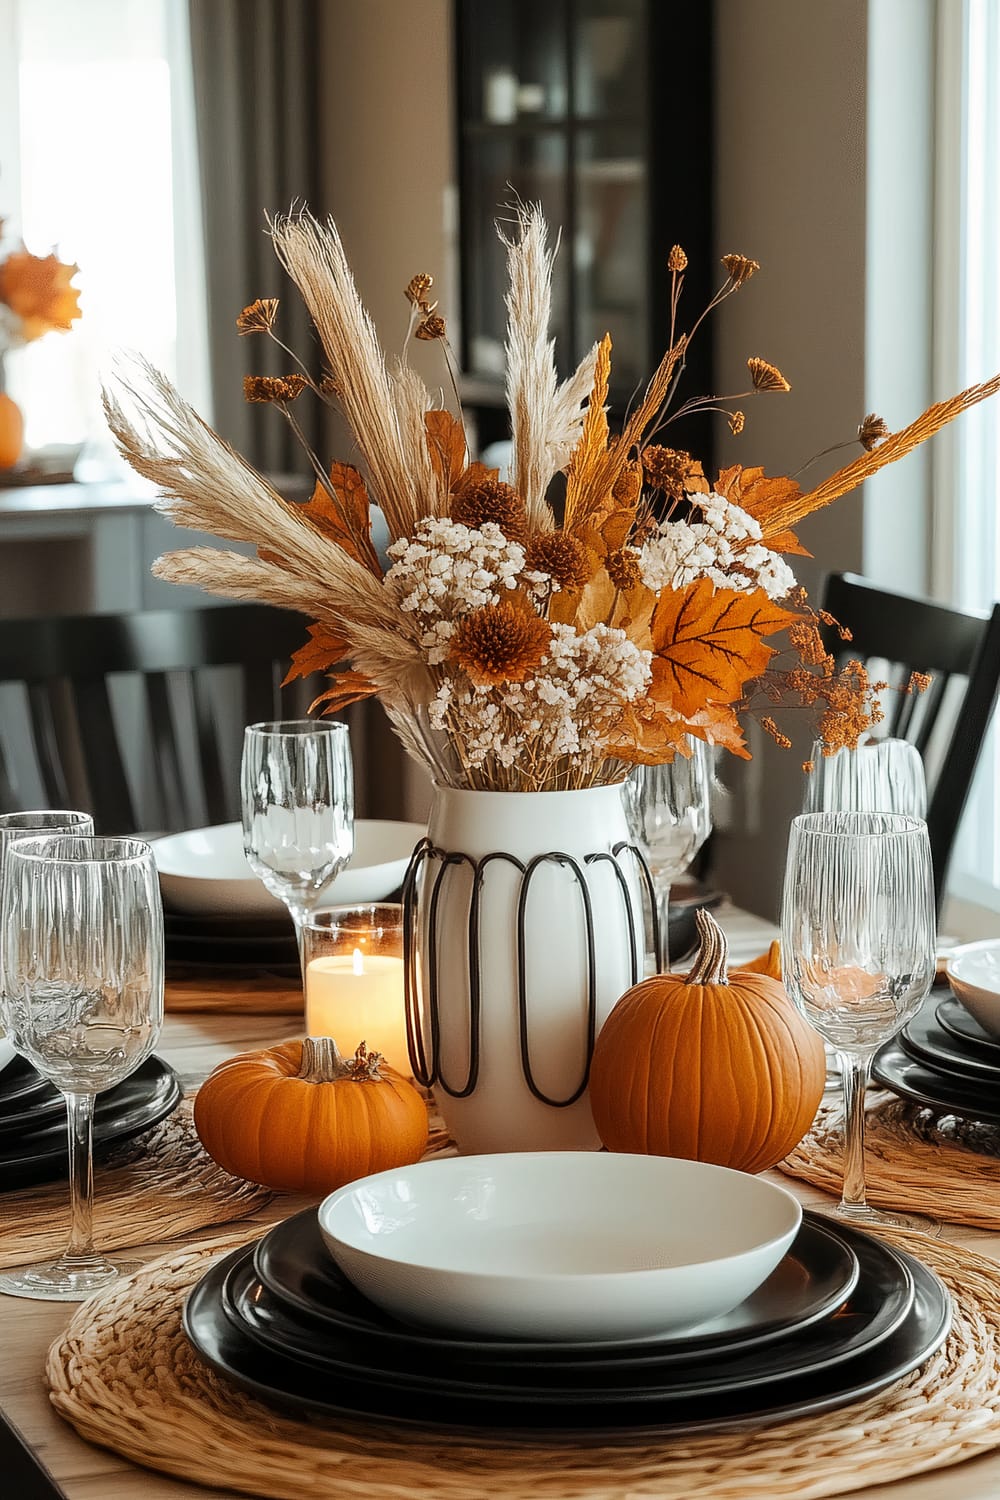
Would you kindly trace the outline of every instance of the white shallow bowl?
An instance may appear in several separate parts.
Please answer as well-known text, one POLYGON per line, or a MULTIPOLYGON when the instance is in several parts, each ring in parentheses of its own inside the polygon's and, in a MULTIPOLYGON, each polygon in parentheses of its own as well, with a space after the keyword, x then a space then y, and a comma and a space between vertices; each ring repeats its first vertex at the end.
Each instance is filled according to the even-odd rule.
POLYGON ((960 946, 954 949, 947 960, 946 974, 954 994, 968 1011, 991 1036, 1000 1039, 1000 939, 989 939, 960 946))
MULTIPOLYGON (((269 893, 252 871, 244 855, 242 826, 234 822, 167 836, 152 843, 164 901, 174 911, 203 915, 234 914, 272 918, 285 910, 283 904, 269 893)), ((323 892, 320 905, 354 905, 382 901, 401 884, 412 849, 426 833, 426 826, 409 821, 355 820, 355 851, 350 863, 323 892)))
POLYGON ((362 1293, 401 1320, 464 1333, 535 1339, 639 1338, 690 1328, 730 1311, 755 1290, 779 1263, 799 1229, 802 1208, 789 1192, 766 1181, 724 1168, 673 1158, 594 1152, 547 1152, 445 1158, 376 1174, 335 1191, 319 1207, 321 1235, 337 1264, 362 1293))

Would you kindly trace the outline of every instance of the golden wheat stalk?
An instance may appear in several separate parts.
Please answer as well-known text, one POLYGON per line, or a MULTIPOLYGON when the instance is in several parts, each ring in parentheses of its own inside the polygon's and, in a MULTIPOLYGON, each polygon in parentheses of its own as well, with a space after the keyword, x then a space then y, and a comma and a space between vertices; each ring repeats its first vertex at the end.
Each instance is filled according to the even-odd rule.
POLYGON ((836 472, 811 491, 792 498, 769 514, 763 524, 764 540, 798 524, 805 517, 854 489, 885 466, 903 457, 932 436, 966 410, 1000 391, 1000 372, 990 380, 968 388, 950 399, 930 406, 913 422, 898 432, 889 435, 879 444, 836 472))
POLYGON ((437 487, 426 488, 428 475, 422 456, 425 445, 422 431, 419 444, 414 441, 412 383, 408 381, 402 396, 389 373, 372 319, 361 300, 336 227, 332 220, 323 225, 305 212, 272 220, 270 228, 276 253, 301 293, 319 335, 338 391, 338 400, 360 450, 367 477, 393 537, 411 535, 419 518, 438 509, 437 487))

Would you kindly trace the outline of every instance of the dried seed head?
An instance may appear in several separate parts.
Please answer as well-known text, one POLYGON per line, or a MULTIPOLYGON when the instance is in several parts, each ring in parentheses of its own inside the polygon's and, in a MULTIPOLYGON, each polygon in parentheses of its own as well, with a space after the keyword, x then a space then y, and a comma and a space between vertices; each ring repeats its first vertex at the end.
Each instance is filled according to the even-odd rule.
POLYGON ((882 441, 890 435, 890 430, 884 419, 874 413, 869 413, 858 427, 858 440, 866 451, 871 451, 882 441))
POLYGON ((754 389, 759 392, 788 392, 791 388, 788 382, 777 367, 765 360, 758 357, 751 357, 746 361, 754 389))
POLYGON ((519 608, 510 602, 504 601, 496 605, 485 605, 460 619, 453 637, 450 659, 465 672, 476 686, 487 687, 503 683, 524 681, 541 663, 551 638, 550 626, 529 608, 519 608))
POLYGON ((451 511, 453 521, 477 530, 487 523, 496 523, 508 540, 521 541, 527 529, 527 514, 523 499, 512 486, 499 480, 484 479, 460 492, 453 500, 451 511))
POLYGON ((739 254, 728 254, 722 257, 722 264, 736 288, 742 286, 760 267, 759 263, 754 260, 739 254))
POLYGON ((295 373, 278 377, 254 375, 245 376, 243 382, 244 398, 248 403, 283 403, 294 400, 309 383, 304 376, 295 373))
POLYGON ((735 411, 729 414, 728 423, 730 430, 733 435, 739 435, 743 432, 745 425, 745 414, 741 411, 735 411))
POLYGON ((671 249, 667 262, 667 268, 670 272, 675 273, 683 272, 686 268, 688 264, 688 258, 681 246, 675 244, 671 249))
POLYGON ((405 290, 404 295, 411 304, 424 309, 428 293, 433 285, 433 277, 427 273, 419 273, 412 277, 405 290))
POLYGON ((431 312, 422 318, 414 331, 417 339, 431 341, 444 338, 446 334, 446 323, 444 318, 436 313, 431 312))
POLYGON ((641 575, 638 552, 633 548, 622 548, 609 554, 605 561, 606 570, 614 587, 621 591, 627 591, 638 585, 641 580, 641 575))
POLYGON ((653 486, 676 499, 682 498, 685 492, 685 484, 693 462, 690 454, 682 450, 675 450, 657 445, 650 445, 643 449, 641 457, 646 480, 653 486))
POLYGON ((581 588, 591 577, 593 570, 592 561, 583 545, 569 533, 561 531, 537 532, 529 541, 526 551, 527 568, 548 574, 561 588, 570 589, 581 588))
POLYGON ((237 318, 236 325, 239 335, 271 332, 276 316, 279 302, 275 297, 265 299, 258 299, 243 309, 237 318))

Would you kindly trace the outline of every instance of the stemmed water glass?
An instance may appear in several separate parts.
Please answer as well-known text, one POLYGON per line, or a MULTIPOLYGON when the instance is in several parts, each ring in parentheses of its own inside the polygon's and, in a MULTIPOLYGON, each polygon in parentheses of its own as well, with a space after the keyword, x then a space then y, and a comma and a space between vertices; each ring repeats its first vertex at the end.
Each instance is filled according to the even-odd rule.
POLYGON ((622 790, 630 834, 644 855, 652 876, 660 941, 659 952, 655 955, 659 972, 665 972, 669 964, 668 941, 669 898, 672 884, 687 868, 711 832, 711 791, 712 771, 709 748, 704 741, 689 737, 690 756, 678 753, 672 762, 659 765, 634 767, 622 790))
POLYGON ((149 845, 137 840, 55 835, 41 838, 18 838, 7 846, 2 905, 4 1014, 16 1048, 66 1097, 69 1135, 70 1235, 66 1251, 54 1262, 0 1275, 0 1292, 51 1300, 79 1301, 137 1266, 135 1262, 112 1261, 95 1251, 92 1236, 92 1133, 95 1095, 122 1082, 147 1059, 159 1036, 163 1013, 163 920, 155 861, 149 845))
POLYGON ((345 724, 310 720, 291 720, 254 724, 245 729, 242 763, 242 801, 244 848, 251 867, 266 888, 286 905, 294 923, 301 953, 301 930, 324 888, 350 861, 354 844, 353 777, 348 728, 345 724))
POLYGON ((844 1170, 842 1199, 836 1212, 855 1223, 927 1229, 929 1220, 874 1210, 866 1202, 864 1163, 865 1090, 874 1053, 917 1013, 933 982, 935 966, 935 918, 931 856, 925 821, 897 814, 833 812, 799 815, 791 826, 782 910, 782 966, 787 992, 807 1020, 835 1050, 840 1060, 844 1100, 844 1170))

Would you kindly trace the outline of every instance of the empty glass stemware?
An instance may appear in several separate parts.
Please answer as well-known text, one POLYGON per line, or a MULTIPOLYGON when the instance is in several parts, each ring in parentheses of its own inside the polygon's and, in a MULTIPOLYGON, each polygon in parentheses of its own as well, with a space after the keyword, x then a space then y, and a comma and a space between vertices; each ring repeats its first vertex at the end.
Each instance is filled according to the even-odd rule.
POLYGON ((163 1012, 163 922, 156 868, 150 845, 137 840, 66 836, 12 840, 7 849, 2 906, 4 1011, 17 1049, 67 1098, 71 1223, 68 1249, 54 1262, 0 1275, 1 1292, 50 1300, 79 1301, 138 1264, 111 1260, 95 1251, 92 1238, 92 1134, 95 1094, 123 1082, 150 1055, 159 1035, 163 1012))
POLYGON ((782 966, 787 992, 808 1021, 837 1052, 841 1065, 844 1095, 844 1176, 839 1214, 858 1223, 928 1228, 927 1220, 880 1212, 867 1205, 864 1166, 864 1097, 873 1055, 917 1013, 933 982, 935 966, 935 918, 931 858, 926 823, 897 814, 847 812, 802 814, 792 822, 784 887, 782 918, 782 966))
POLYGON ((287 906, 301 947, 301 926, 314 908, 322 890, 349 862, 354 848, 353 777, 348 728, 345 724, 310 720, 289 720, 250 725, 245 731, 242 764, 242 800, 244 847, 250 866, 269 891, 287 906))
POLYGON ((690 757, 678 753, 672 762, 653 766, 635 766, 624 785, 623 796, 630 833, 649 864, 655 892, 660 945, 656 958, 660 973, 668 968, 668 922, 671 885, 687 868, 711 832, 711 764, 709 748, 703 740, 689 737, 690 757))

